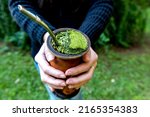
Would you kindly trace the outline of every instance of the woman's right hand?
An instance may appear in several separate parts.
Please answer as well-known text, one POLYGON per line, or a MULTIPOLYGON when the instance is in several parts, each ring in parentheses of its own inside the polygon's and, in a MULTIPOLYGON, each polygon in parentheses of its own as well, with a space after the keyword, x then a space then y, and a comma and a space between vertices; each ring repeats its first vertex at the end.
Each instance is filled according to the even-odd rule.
POLYGON ((64 73, 65 72, 63 72, 59 70, 54 68, 55 67, 50 66, 49 62, 54 59, 56 58, 51 54, 51 53, 48 48, 46 44, 46 40, 41 47, 39 51, 35 57, 35 60, 38 64, 40 70, 40 74, 42 82, 47 83, 45 84, 49 84, 48 85, 52 92, 53 91, 55 90, 53 89, 63 89, 66 85, 65 81, 64 80, 66 77, 64 73))

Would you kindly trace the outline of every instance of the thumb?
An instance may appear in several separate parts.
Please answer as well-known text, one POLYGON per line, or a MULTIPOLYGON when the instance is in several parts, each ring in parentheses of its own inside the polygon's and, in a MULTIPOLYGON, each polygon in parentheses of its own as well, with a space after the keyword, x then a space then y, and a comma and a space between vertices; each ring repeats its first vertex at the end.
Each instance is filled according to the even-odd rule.
POLYGON ((50 51, 46 44, 45 45, 45 55, 46 59, 48 62, 52 61, 55 57, 50 51))

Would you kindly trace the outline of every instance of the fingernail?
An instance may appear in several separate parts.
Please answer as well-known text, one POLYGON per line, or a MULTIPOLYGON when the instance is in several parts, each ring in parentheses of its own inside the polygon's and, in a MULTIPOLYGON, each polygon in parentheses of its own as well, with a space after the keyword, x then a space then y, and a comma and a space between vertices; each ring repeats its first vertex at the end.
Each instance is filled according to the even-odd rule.
POLYGON ((58 76, 61 78, 66 78, 66 76, 62 74, 58 76))

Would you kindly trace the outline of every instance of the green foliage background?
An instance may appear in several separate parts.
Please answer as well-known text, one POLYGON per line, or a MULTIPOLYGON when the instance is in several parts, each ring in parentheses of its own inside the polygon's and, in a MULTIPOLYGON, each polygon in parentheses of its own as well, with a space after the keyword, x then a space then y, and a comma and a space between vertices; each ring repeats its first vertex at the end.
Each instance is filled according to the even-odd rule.
POLYGON ((18 29, 15 22, 13 20, 10 15, 10 13, 8 9, 8 0, 0 0, 0 40, 4 39, 6 35, 13 35, 17 30, 18 32, 18 29))
MULTIPOLYGON (((124 47, 129 47, 129 46, 134 44, 135 43, 139 43, 143 34, 145 26, 146 18, 145 9, 150 3, 146 0, 114 0, 114 11, 113 16, 110 21, 105 31, 100 37, 97 42, 97 44, 99 44, 103 46, 107 45, 107 43, 111 43, 123 46, 124 47)), ((26 45, 27 47, 26 35, 18 28, 16 24, 13 20, 9 12, 8 7, 8 0, 0 0, 0 40, 3 40, 7 42, 7 43, 11 43, 17 46, 21 46, 23 49, 26 45), (18 39, 16 35, 22 36, 18 39)))
POLYGON ((145 0, 118 0, 116 1, 114 0, 114 10, 113 15, 105 31, 100 37, 97 43, 104 46, 108 43, 110 43, 121 46, 125 47, 129 47, 135 44, 139 44, 142 40, 142 38, 144 34, 145 25, 147 17, 147 15, 145 11, 149 5, 149 3, 145 0))

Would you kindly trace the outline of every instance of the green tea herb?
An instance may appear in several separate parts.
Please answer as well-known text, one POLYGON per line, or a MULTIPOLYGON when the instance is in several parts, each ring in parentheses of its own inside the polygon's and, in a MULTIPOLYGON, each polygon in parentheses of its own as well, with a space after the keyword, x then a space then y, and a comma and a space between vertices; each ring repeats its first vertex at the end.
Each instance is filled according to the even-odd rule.
POLYGON ((74 49, 78 49, 79 48, 85 50, 87 47, 87 42, 85 38, 80 32, 75 31, 71 30, 73 31, 70 31, 70 36, 69 34, 71 42, 69 46, 70 48, 74 49))
POLYGON ((53 40, 52 43, 53 46, 58 52, 66 54, 78 54, 86 50, 87 48, 87 41, 83 34, 80 33, 80 32, 73 30, 68 30, 66 31, 57 33, 56 36, 56 40, 57 38, 58 45, 55 44, 53 40))

